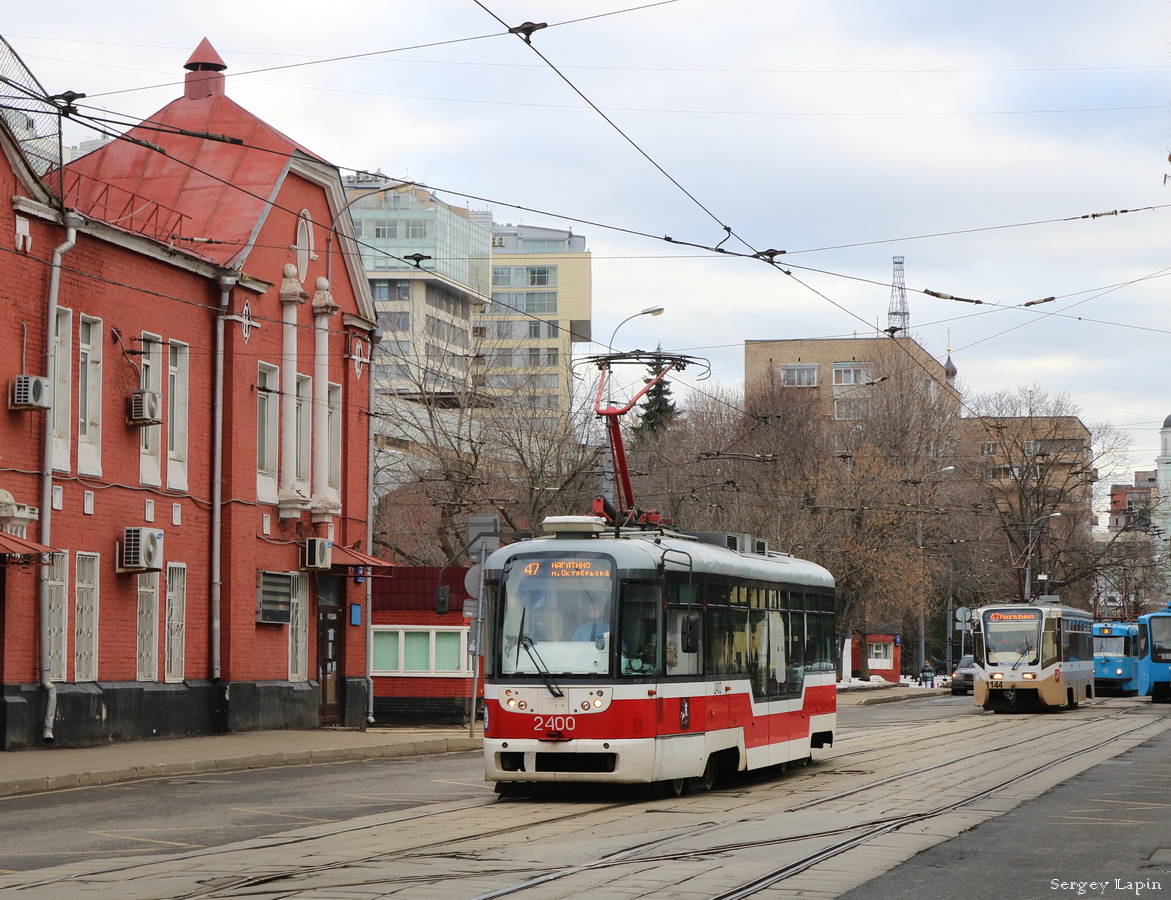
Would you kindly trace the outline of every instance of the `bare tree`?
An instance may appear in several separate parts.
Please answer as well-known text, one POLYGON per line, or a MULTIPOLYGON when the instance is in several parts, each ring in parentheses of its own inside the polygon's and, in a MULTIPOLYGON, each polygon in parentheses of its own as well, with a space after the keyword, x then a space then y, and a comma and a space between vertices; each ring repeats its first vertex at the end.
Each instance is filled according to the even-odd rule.
POLYGON ((1050 395, 1036 386, 977 397, 968 403, 979 414, 965 421, 968 452, 961 462, 966 475, 983 488, 987 512, 998 522, 1018 584, 1017 596, 1034 596, 1035 576, 1047 575, 1046 592, 1059 591, 1064 601, 1090 608, 1096 579, 1115 541, 1096 546, 1093 534, 1096 483, 1106 474, 1106 481, 1124 465, 1130 441, 1121 431, 1105 422, 1088 428, 1078 417, 1080 411, 1065 394, 1050 395))
MULTIPOLYGON (((559 401, 559 388, 550 388, 550 364, 531 365, 520 348, 480 339, 468 354, 433 355, 423 360, 402 353, 400 342, 390 341, 380 365, 394 376, 392 386, 379 393, 377 408, 376 492, 379 497, 375 524, 376 542, 396 559, 414 565, 441 565, 453 559, 465 543, 467 516, 473 513, 496 513, 507 531, 532 531, 549 513, 588 513, 600 470, 598 434, 592 433, 581 395, 566 408, 559 401)), ((558 385, 571 384, 568 362, 559 361, 558 385)))

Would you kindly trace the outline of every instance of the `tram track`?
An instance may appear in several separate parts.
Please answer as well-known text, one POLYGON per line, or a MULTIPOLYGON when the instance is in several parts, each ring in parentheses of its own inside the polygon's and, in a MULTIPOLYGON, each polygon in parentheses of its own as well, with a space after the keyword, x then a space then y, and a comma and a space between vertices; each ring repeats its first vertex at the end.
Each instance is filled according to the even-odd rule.
MULTIPOLYGON (((329 892, 378 887, 388 896, 410 897, 414 889, 448 883, 461 900, 490 900, 513 896, 605 896, 589 892, 601 872, 617 873, 615 877, 650 877, 660 867, 721 861, 787 846, 797 851, 789 859, 710 895, 710 900, 743 900, 882 838, 961 810, 1043 775, 1082 754, 1090 754, 1121 741, 1132 741, 1164 719, 1155 717, 1087 743, 1062 739, 1090 727, 1099 729, 1135 710, 1129 708, 1052 722, 1038 732, 1018 733, 1043 722, 1039 718, 982 719, 985 748, 972 753, 951 754, 909 771, 897 772, 780 807, 775 790, 812 791, 827 779, 864 775, 834 765, 872 758, 875 765, 913 747, 920 755, 937 754, 974 734, 967 727, 932 740, 929 750, 921 741, 922 734, 903 734, 901 740, 824 758, 815 767, 792 772, 772 785, 761 779, 710 794, 689 795, 690 804, 657 803, 645 812, 689 814, 700 819, 675 828, 656 820, 642 838, 616 848, 611 835, 594 859, 554 863, 541 859, 541 844, 574 825, 581 833, 606 835, 631 801, 540 808, 522 801, 508 801, 508 810, 534 813, 499 828, 503 809, 494 798, 385 817, 342 828, 177 855, 169 860, 207 861, 224 869, 237 865, 236 854, 307 845, 303 858, 329 856, 324 847, 333 846, 334 858, 316 865, 248 866, 252 873, 204 880, 197 888, 165 895, 180 900, 210 900, 256 894, 287 898, 332 896, 329 892), (834 828, 815 828, 747 840, 711 841, 716 833, 752 829, 759 823, 771 831, 788 816, 802 821, 820 810, 843 804, 851 811, 865 811, 867 794, 883 795, 900 782, 906 795, 928 792, 927 779, 954 767, 969 767, 987 755, 1046 742, 1060 742, 1072 748, 1011 775, 928 808, 900 814, 871 816, 834 828), (335 845, 364 831, 386 827, 405 837, 412 826, 440 818, 458 823, 463 831, 440 840, 409 841, 383 853, 351 854, 335 845), (738 798, 766 809, 749 816, 720 817, 734 809, 738 798), (508 860, 514 846, 527 851, 508 860), (484 889, 488 881, 507 882, 484 889)), ((140 860, 123 865, 0 888, 1 894, 71 884, 88 891, 115 873, 147 872, 158 860, 140 860)), ((1037 755, 1051 751, 1038 746, 1037 755)))

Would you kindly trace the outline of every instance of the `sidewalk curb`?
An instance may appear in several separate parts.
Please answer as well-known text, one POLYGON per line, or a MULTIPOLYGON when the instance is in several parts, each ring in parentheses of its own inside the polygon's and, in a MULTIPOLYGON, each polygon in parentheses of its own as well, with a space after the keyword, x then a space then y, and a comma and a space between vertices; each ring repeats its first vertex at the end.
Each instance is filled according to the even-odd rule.
POLYGON ((327 763, 423 756, 478 750, 482 748, 482 738, 452 736, 366 746, 315 750, 285 751, 248 756, 133 766, 115 770, 34 777, 0 782, 0 798, 64 789, 90 787, 129 781, 234 772, 252 769, 312 765, 327 763))
POLYGON ((906 700, 921 699, 925 697, 943 696, 945 692, 939 689, 920 689, 917 693, 909 694, 901 694, 894 696, 879 696, 869 697, 864 700, 859 701, 856 705, 874 705, 898 702, 906 700))

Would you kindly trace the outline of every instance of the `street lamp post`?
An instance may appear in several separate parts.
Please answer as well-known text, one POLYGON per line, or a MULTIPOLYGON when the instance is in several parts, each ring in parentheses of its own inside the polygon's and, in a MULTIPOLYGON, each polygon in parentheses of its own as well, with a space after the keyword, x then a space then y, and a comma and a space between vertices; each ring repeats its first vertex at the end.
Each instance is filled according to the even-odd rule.
MULTIPOLYGON (((923 514, 921 509, 923 500, 922 480, 914 481, 906 480, 916 485, 917 510, 916 531, 916 547, 922 554, 923 546, 923 514)), ((920 676, 927 663, 926 654, 926 627, 924 610, 920 610, 919 617, 918 650, 920 676)), ((930 474, 934 476, 944 474, 954 471, 954 466, 948 465, 930 474)))
POLYGON ((661 315, 664 311, 664 307, 660 305, 655 305, 644 309, 620 321, 614 330, 607 346, 608 349, 613 350, 614 340, 619 329, 624 324, 632 319, 645 315, 656 316, 661 315))
MULTIPOLYGON (((604 496, 616 497, 616 489, 614 469, 613 451, 611 447, 607 446, 605 452, 605 470, 602 477, 601 491, 604 496)), ((646 308, 621 320, 614 329, 606 348, 613 352, 615 339, 619 329, 627 322, 635 318, 646 315, 653 316, 660 316, 664 311, 664 307, 660 305, 655 305, 646 308)), ((612 379, 607 379, 606 390, 607 398, 607 406, 613 406, 611 393, 612 379)))
POLYGON ((1024 577, 1021 592, 1023 602, 1032 602, 1031 575, 1031 558, 1033 554, 1035 541, 1034 531, 1037 524, 1049 518, 1060 517, 1062 512, 1056 511, 1055 512, 1036 518, 1028 527, 1024 563, 1024 577))

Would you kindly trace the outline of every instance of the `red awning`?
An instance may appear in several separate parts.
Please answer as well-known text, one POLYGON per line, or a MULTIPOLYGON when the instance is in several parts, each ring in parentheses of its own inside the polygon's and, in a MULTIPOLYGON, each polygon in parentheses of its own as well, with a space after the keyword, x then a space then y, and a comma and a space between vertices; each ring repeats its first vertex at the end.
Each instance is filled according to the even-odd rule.
POLYGON ((6 532, 0 531, 0 563, 6 564, 14 561, 7 557, 22 557, 39 556, 58 553, 58 550, 6 532))
POLYGON ((352 548, 347 548, 335 543, 332 548, 332 565, 346 567, 362 567, 387 566, 391 564, 352 548))

